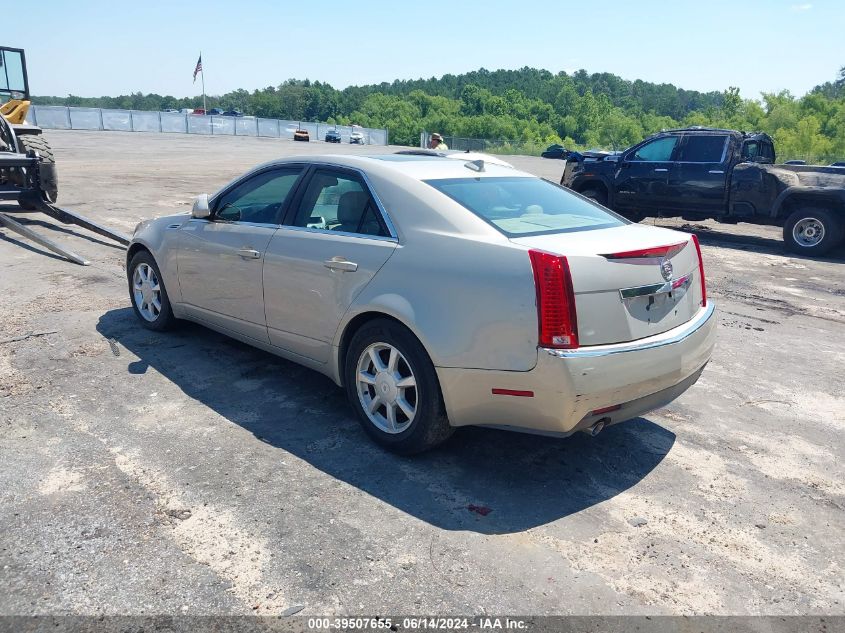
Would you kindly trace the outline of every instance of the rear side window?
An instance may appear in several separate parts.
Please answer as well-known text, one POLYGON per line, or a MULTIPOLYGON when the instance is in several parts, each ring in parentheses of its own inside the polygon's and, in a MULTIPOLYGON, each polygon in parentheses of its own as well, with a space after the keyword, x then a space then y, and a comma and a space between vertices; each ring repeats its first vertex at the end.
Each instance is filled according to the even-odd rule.
POLYGON ((373 236, 388 236, 386 229, 364 183, 357 176, 328 169, 318 169, 314 174, 303 196, 293 222, 294 226, 313 228, 373 236))
POLYGON ((719 163, 722 162, 725 150, 728 140, 728 136, 724 135, 704 135, 700 136, 687 136, 681 150, 680 154, 679 161, 684 162, 719 163))
POLYGON ((583 199, 564 188, 539 178, 508 177, 469 178, 427 180, 427 184, 459 203, 509 237, 580 231, 621 226, 627 222, 600 206, 583 199))

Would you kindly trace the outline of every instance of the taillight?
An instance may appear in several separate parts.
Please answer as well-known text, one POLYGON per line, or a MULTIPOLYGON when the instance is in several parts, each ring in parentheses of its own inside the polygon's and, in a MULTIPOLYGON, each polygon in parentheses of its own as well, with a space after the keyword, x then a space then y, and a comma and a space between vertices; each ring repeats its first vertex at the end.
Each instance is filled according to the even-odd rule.
POLYGON ((695 246, 697 252, 699 264, 699 273, 701 293, 701 306, 706 306, 707 302, 706 285, 704 268, 702 255, 698 238, 695 234, 692 234, 692 240, 695 246))
POLYGON ((539 345, 544 347, 572 349, 578 347, 577 320, 574 294, 569 266, 566 257, 531 249, 529 253, 535 280, 539 329, 539 345))

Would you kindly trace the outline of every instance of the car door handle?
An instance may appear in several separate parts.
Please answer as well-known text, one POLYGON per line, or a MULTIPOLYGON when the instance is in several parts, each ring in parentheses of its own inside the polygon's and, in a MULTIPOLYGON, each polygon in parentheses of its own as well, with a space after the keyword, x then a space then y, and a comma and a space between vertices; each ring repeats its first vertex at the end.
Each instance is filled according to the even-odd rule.
POLYGON ((668 169, 666 168, 656 168, 655 167, 654 172, 668 172, 668 169))
POLYGON ((723 174, 725 173, 724 170, 711 170, 707 173, 712 174, 723 174))
POLYGON ((330 270, 346 272, 357 272, 358 264, 354 262, 348 261, 341 257, 336 257, 329 260, 324 261, 324 266, 330 270))
POLYGON ((256 259, 260 258, 261 254, 259 251, 252 249, 244 248, 237 251, 238 255, 246 259, 256 259))

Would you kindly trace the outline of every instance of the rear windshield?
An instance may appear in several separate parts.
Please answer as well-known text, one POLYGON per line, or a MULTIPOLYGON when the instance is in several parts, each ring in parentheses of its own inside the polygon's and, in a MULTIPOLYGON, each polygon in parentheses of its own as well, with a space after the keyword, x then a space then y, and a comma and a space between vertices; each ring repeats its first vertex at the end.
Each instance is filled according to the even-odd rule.
POLYGON ((564 188, 539 178, 506 177, 470 178, 426 180, 428 184, 451 198, 492 225, 506 236, 511 237, 600 229, 624 225, 627 221, 595 204, 581 198, 564 188))

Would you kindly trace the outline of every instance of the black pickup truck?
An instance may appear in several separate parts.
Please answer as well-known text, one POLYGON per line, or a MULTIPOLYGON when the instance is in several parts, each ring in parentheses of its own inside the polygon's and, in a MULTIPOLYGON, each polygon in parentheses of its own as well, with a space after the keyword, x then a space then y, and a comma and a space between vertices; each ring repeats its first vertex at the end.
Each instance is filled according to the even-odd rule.
POLYGON ((659 132, 625 151, 612 153, 591 152, 583 154, 568 152, 561 184, 585 195, 635 221, 648 217, 681 217, 692 221, 710 218, 725 223, 744 222, 782 226, 785 245, 793 252, 809 255, 822 255, 845 239, 845 168, 832 166, 776 165, 773 141, 767 134, 695 127, 659 132))

